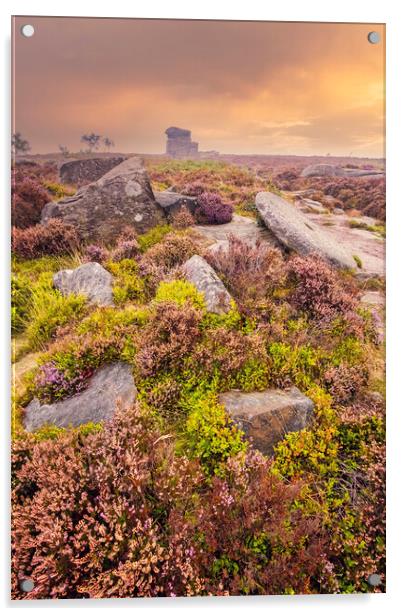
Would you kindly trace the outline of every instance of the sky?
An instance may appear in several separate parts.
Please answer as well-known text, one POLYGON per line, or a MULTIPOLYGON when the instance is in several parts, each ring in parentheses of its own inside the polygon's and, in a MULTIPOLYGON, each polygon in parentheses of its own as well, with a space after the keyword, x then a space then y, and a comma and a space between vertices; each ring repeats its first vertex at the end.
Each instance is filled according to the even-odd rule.
POLYGON ((13 128, 31 143, 32 153, 55 152, 61 144, 73 152, 81 149, 80 136, 92 132, 111 137, 118 152, 161 153, 165 151, 165 129, 171 125, 189 129, 200 150, 215 150, 231 154, 343 155, 384 157, 384 49, 385 27, 381 25, 260 22, 17 17, 14 24, 13 50, 14 110, 13 128), (31 38, 22 37, 20 27, 27 23, 32 24, 36 31, 31 38), (375 46, 367 41, 367 33, 374 30, 381 34, 381 42, 375 46))

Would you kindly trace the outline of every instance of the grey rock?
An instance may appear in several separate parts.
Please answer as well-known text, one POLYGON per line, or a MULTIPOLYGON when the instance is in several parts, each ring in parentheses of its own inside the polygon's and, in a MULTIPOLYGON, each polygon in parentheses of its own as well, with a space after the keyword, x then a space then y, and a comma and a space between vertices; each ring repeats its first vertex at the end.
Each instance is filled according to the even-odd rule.
POLYGON ((14 161, 15 166, 28 166, 33 167, 40 166, 40 163, 34 160, 27 158, 17 156, 14 161))
POLYGON ((79 189, 74 196, 64 198, 57 202, 52 202, 46 205, 42 211, 41 222, 45 223, 52 218, 58 218, 73 225, 85 240, 98 241, 113 241, 125 226, 129 225, 134 227, 138 233, 144 233, 153 227, 167 221, 163 210, 155 201, 148 176, 140 158, 136 157, 131 157, 112 169, 98 180, 79 189))
POLYGON ((113 299, 112 286, 113 276, 98 263, 94 262, 90 262, 84 264, 73 270, 61 270, 54 275, 53 280, 54 286, 64 295, 68 295, 72 293, 81 294, 87 297, 89 302, 101 306, 113 305, 113 299))
POLYGON ((342 215, 344 214, 344 210, 342 208, 336 207, 332 210, 332 212, 333 214, 338 215, 342 215))
POLYGON ((249 245, 255 246, 257 242, 266 245, 279 247, 279 243, 266 227, 258 224, 254 218, 234 214, 230 222, 218 225, 197 225, 192 227, 193 230, 204 237, 209 241, 217 243, 221 246, 227 248, 229 243, 229 238, 233 235, 249 245))
POLYGON ((383 307, 385 304, 385 295, 382 293, 378 291, 369 291, 362 295, 362 296, 360 301, 364 304, 368 305, 369 306, 376 306, 383 307))
POLYGON ((300 198, 298 201, 298 205, 300 205, 303 207, 303 211, 309 212, 313 212, 318 214, 322 214, 327 213, 328 210, 320 202, 316 201, 306 198, 300 198))
POLYGON ((198 205, 196 198, 180 194, 171 190, 165 190, 167 191, 157 192, 154 193, 156 202, 163 208, 167 216, 171 216, 178 212, 183 207, 187 209, 193 215, 198 205))
POLYGON ((301 177, 352 177, 375 176, 381 176, 385 174, 381 171, 358 169, 343 168, 339 166, 323 163, 325 164, 314 164, 309 166, 302 170, 301 177))
POLYGON ((198 291, 204 294, 206 305, 208 311, 217 314, 226 314, 231 308, 231 302, 232 298, 212 267, 200 256, 194 254, 182 267, 185 278, 190 282, 194 284, 198 291))
POLYGON ((307 427, 312 417, 314 406, 313 402, 299 391, 295 386, 287 390, 279 390, 275 389, 258 392, 247 393, 235 390, 229 391, 219 395, 219 400, 238 427, 243 430, 247 438, 251 438, 254 447, 267 455, 272 455, 275 445, 284 438, 287 433, 301 430, 307 427))
POLYGON ((112 169, 123 162, 128 157, 119 156, 115 157, 89 158, 69 161, 62 163, 59 169, 60 182, 67 184, 74 184, 81 185, 90 183, 96 181, 112 169))
POLYGON ((23 421, 26 430, 30 432, 38 429, 47 424, 55 425, 62 428, 75 427, 90 422, 97 423, 110 420, 113 416, 118 404, 123 408, 128 408, 134 403, 137 393, 132 374, 131 366, 122 362, 118 362, 103 367, 96 372, 90 380, 86 390, 66 399, 50 404, 41 404, 38 399, 34 398, 25 409, 23 421))
POLYGON ((356 264, 351 254, 345 251, 339 243, 335 243, 323 228, 313 222, 288 201, 270 192, 259 192, 256 197, 256 207, 263 221, 268 228, 285 247, 304 255, 316 253, 328 262, 338 267, 346 269, 355 269, 356 264))

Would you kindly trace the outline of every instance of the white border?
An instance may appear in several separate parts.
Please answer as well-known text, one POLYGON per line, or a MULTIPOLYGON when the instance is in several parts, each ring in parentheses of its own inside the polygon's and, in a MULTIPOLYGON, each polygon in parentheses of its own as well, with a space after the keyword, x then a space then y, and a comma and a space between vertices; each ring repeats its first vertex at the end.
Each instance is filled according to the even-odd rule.
POLYGON ((115 0, 106 4, 84 2, 76 0, 55 2, 48 0, 6 2, 1 4, 2 56, 0 81, 3 98, 1 164, 2 190, 1 219, 1 253, 2 365, 0 389, 3 400, 2 408, 3 418, 0 431, 3 441, 2 490, 2 566, 0 578, 2 604, 7 609, 27 610, 59 608, 75 614, 83 613, 83 610, 128 608, 155 613, 173 614, 185 610, 200 613, 204 611, 240 614, 246 609, 258 614, 266 614, 268 610, 284 613, 297 612, 298 616, 325 611, 328 615, 340 612, 370 615, 386 614, 401 603, 398 593, 402 580, 401 512, 402 508, 401 485, 397 462, 400 458, 402 413, 398 384, 401 360, 401 306, 398 295, 401 285, 401 214, 402 208, 401 189, 402 107, 400 66, 402 55, 402 34, 401 3, 391 0, 376 2, 369 0, 339 0, 335 3, 309 0, 283 0, 273 3, 251 0, 236 5, 234 0, 204 0, 198 3, 173 0, 144 3, 115 0), (8 234, 10 105, 9 101, 10 51, 10 18, 11 14, 22 15, 193 18, 214 19, 252 19, 284 21, 327 21, 381 23, 387 23, 387 231, 387 328, 388 332, 387 371, 388 379, 387 495, 388 505, 387 594, 364 596, 325 596, 126 600, 13 602, 8 601, 9 583, 9 564, 8 557, 9 535, 8 519, 9 511, 9 408, 8 404, 9 372, 8 320, 9 316, 9 245, 8 234))

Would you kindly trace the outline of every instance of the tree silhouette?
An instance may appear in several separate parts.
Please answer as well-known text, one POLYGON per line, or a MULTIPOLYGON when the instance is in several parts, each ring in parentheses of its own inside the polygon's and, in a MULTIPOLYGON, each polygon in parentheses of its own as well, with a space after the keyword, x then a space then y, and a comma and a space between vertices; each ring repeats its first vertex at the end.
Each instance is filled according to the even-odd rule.
POLYGON ((113 140, 112 140, 108 137, 104 137, 103 140, 104 145, 108 151, 115 146, 115 144, 113 140))
POLYGON ((12 150, 15 155, 20 154, 27 153, 31 148, 29 143, 27 140, 23 138, 20 132, 18 132, 13 134, 11 143, 12 147, 12 150))
POLYGON ((58 147, 62 155, 67 157, 69 155, 69 151, 67 147, 68 146, 60 145, 58 147))
POLYGON ((99 149, 101 142, 102 136, 94 133, 88 133, 90 134, 85 134, 81 137, 80 141, 85 144, 87 145, 89 153, 90 152, 99 149))

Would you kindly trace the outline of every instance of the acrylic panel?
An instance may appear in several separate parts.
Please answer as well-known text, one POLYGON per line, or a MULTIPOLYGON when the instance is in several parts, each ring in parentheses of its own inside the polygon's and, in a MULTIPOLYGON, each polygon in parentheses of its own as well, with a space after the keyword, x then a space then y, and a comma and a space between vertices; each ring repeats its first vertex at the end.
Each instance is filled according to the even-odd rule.
POLYGON ((384 371, 385 255, 385 24, 80 18, 18 16, 12 19, 12 320, 13 366, 12 447, 12 597, 16 599, 117 598, 225 595, 334 594, 385 592, 385 380, 384 371))

